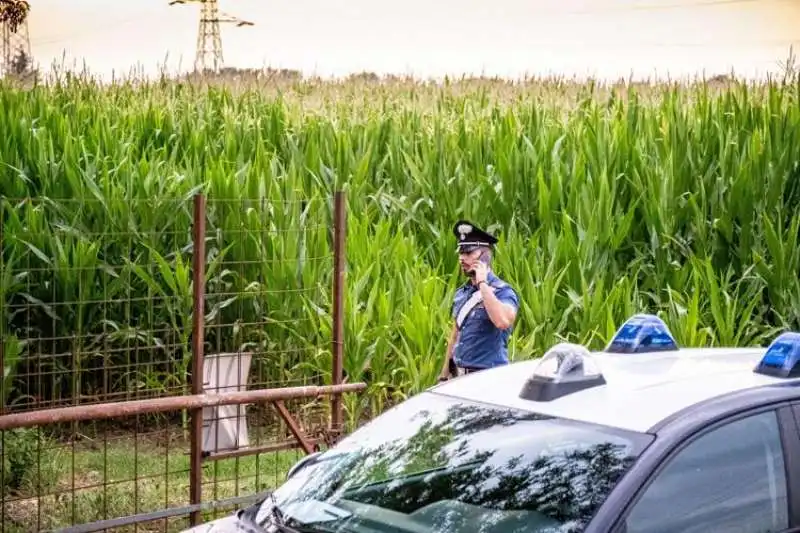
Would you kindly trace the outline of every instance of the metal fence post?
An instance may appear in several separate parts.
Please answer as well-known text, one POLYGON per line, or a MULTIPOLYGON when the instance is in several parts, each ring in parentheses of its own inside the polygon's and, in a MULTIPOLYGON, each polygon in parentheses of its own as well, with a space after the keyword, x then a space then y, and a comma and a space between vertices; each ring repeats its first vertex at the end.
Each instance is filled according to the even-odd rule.
MULTIPOLYGON (((193 222, 193 322, 192 345, 191 389, 193 395, 203 394, 204 386, 204 315, 205 293, 205 265, 206 257, 205 244, 206 202, 203 194, 195 194, 194 199, 193 222)), ((202 463, 203 409, 199 407, 191 411, 190 475, 190 504, 200 504, 202 499, 202 463)), ((196 510, 190 514, 190 522, 192 526, 199 525, 202 511, 196 510)))
MULTIPOLYGON (((2 299, 0 299, 0 372, 3 372, 0 376, 0 415, 5 414, 5 397, 8 392, 5 388, 5 352, 6 326, 5 320, 6 316, 6 301, 7 295, 2 291, 2 299)), ((0 197, 0 283, 4 283, 4 227, 5 205, 5 197, 0 197)), ((3 482, 0 488, 3 492, 3 501, 5 496, 4 487, 4 480, 0 477, 3 482)), ((5 505, 0 512, 4 517, 5 505)), ((6 449, 1 445, 5 442, 0 442, 0 449, 6 449)), ((4 460, 4 456, 0 454, 0 460, 4 460)), ((4 474, 6 469, 0 468, 4 474)), ((10 374, 13 378, 13 368, 10 374)))
MULTIPOLYGON (((5 382, 6 378, 5 369, 5 351, 6 326, 5 322, 6 304, 6 297, 4 288, 1 296, 0 294, 0 372, 3 372, 0 376, 0 416, 5 415, 5 399, 7 392, 5 388, 5 382)), ((0 461, 2 461, 0 469, 0 501, 3 502, 0 511, 0 532, 5 533, 6 509, 6 481, 5 477, 6 473, 5 462, 6 455, 5 432, 0 432, 0 461)), ((0 197, 0 283, 4 283, 4 227, 5 205, 5 197, 0 197)), ((9 375, 13 377, 13 368, 9 375)))
MULTIPOLYGON (((334 226, 333 230, 334 248, 333 304, 332 317, 333 322, 332 339, 332 385, 340 385, 343 379, 343 346, 344 332, 343 315, 344 257, 346 226, 345 199, 343 191, 336 191, 334 197, 334 226)), ((331 430, 337 438, 342 427, 342 398, 340 394, 334 394, 331 399, 331 430)))

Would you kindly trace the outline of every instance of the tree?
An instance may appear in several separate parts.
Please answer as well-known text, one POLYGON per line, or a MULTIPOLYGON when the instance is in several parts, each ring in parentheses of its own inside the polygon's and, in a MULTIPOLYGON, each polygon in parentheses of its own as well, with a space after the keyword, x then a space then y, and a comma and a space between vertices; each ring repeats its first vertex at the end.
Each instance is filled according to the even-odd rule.
POLYGON ((11 33, 15 33, 20 25, 26 20, 30 10, 30 5, 28 1, 24 0, 0 0, 0 23, 8 23, 11 33))

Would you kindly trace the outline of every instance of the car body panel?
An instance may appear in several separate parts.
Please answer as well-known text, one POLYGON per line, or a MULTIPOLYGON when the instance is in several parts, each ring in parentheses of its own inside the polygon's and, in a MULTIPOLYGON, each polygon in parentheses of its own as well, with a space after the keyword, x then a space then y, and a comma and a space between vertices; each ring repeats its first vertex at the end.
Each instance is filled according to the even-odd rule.
POLYGON ((753 373, 754 368, 765 352, 764 348, 724 349, 688 349, 672 352, 633 354, 606 354, 600 351, 593 354, 607 384, 575 392, 550 401, 532 401, 519 397, 519 392, 535 371, 538 361, 526 361, 463 376, 432 388, 432 392, 488 403, 524 409, 544 414, 641 432, 646 432, 652 427, 675 413, 712 398, 747 389, 791 381, 800 381, 800 378, 787 379, 753 373))
MULTIPOLYGON (((539 364, 539 360, 525 361, 462 376, 428 389, 427 393, 497 406, 514 408, 549 416, 650 435, 654 439, 637 460, 633 468, 618 482, 586 528, 585 533, 624 533, 620 526, 626 512, 662 465, 695 436, 718 424, 766 409, 776 410, 780 424, 790 504, 789 513, 792 527, 800 527, 800 378, 786 378, 762 375, 754 371, 767 348, 700 348, 646 353, 622 354, 595 352, 591 354, 606 383, 560 396, 550 401, 533 401, 519 396, 539 364)), ((190 530, 186 533, 251 533, 233 517, 208 524, 209 528, 190 530)))

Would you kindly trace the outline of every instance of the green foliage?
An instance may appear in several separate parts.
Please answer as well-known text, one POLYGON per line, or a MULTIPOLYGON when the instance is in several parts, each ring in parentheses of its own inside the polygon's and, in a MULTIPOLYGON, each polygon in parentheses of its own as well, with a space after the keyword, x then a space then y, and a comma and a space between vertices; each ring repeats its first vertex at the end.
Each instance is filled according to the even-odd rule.
MULTIPOLYGON (((494 267, 518 289, 522 304, 511 351, 514 360, 536 357, 562 338, 601 348, 625 318, 637 312, 661 313, 683 345, 752 345, 766 342, 779 329, 800 328, 800 254, 797 244, 800 221, 800 110, 797 83, 604 88, 555 84, 509 86, 484 84, 420 85, 298 82, 281 95, 257 88, 198 87, 170 82, 102 87, 91 82, 72 80, 23 92, 0 87, 0 189, 5 194, 2 288, 7 305, 32 304, 30 313, 8 313, 7 329, 21 338, 69 339, 25 346, 22 359, 43 353, 67 353, 84 372, 80 383, 51 382, 52 394, 95 393, 107 386, 122 391, 182 387, 191 351, 191 197, 198 190, 208 194, 208 322, 206 337, 208 351, 247 349, 263 353, 254 368, 260 380, 283 381, 330 375, 332 192, 340 187, 348 191, 345 370, 349 380, 368 380, 372 406, 345 399, 351 418, 436 382, 450 325, 449 302, 460 278, 450 227, 461 216, 493 228, 502 236, 494 267), (135 360, 139 365, 104 384, 99 367, 123 367, 135 360)), ((16 383, 20 393, 31 393, 32 383, 16 383)))
POLYGON ((37 461, 43 450, 52 449, 53 443, 36 428, 18 428, 0 433, 0 456, 2 460, 0 476, 3 484, 2 489, 4 493, 18 493, 22 491, 30 491, 39 485, 51 483, 57 475, 54 463, 37 461))

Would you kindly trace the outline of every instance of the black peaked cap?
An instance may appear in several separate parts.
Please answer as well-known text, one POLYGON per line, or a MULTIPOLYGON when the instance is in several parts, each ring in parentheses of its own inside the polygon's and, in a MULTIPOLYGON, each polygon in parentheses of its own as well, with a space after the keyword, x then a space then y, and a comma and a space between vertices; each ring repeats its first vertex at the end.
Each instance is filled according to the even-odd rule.
POLYGON ((492 248, 497 243, 498 239, 475 225, 471 222, 466 220, 458 220, 453 228, 453 232, 458 242, 458 250, 461 252, 469 252, 479 247, 484 246, 492 248))

